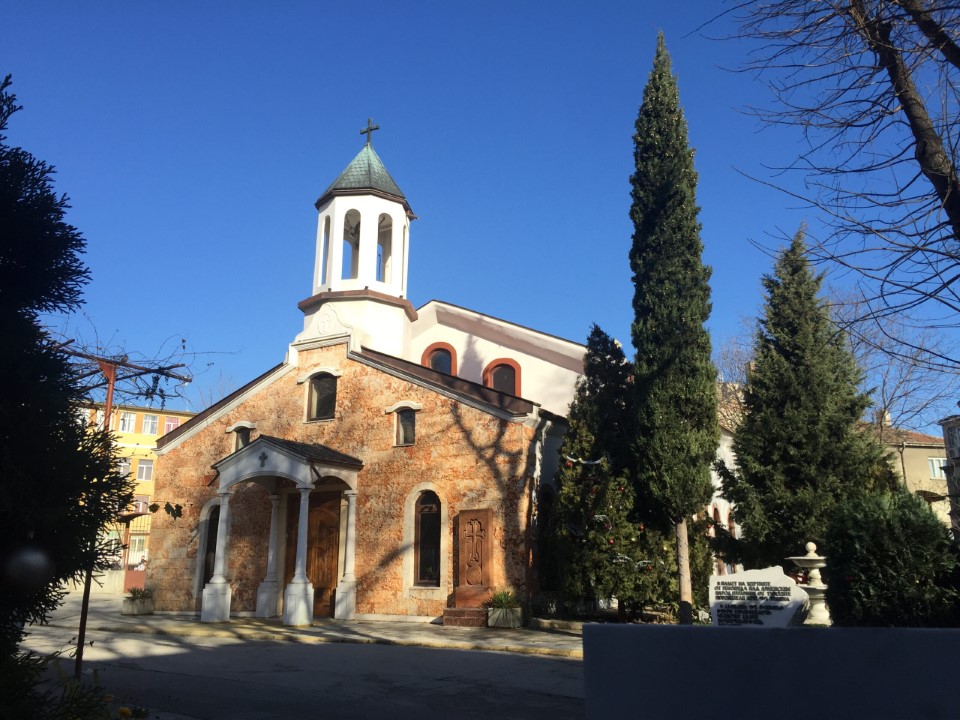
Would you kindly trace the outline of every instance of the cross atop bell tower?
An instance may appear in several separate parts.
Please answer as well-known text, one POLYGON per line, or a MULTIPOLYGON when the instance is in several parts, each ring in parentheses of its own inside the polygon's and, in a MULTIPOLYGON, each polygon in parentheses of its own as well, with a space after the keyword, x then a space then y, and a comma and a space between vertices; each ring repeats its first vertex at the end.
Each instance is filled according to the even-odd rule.
POLYGON ((360 135, 366 135, 366 145, 368 146, 372 145, 372 133, 380 129, 380 125, 373 125, 372 118, 368 118, 368 124, 366 128, 360 131, 360 135))

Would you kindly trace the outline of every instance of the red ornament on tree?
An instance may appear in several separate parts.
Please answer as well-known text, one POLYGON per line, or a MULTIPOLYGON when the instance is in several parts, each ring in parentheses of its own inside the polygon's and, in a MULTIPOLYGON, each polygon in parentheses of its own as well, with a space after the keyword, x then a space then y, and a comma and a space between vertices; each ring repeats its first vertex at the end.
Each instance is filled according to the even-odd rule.
POLYGON ((608 543, 610 545, 614 545, 615 543, 615 541, 613 537, 609 538, 608 543))
POLYGON ((567 460, 565 463, 565 467, 568 468, 572 468, 573 466, 573 465, 572 461, 567 460))

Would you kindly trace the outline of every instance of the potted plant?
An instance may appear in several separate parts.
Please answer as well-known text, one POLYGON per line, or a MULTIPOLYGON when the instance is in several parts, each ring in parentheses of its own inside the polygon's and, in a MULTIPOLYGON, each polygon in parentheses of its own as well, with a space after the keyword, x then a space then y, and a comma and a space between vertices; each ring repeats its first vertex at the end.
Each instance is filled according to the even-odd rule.
POLYGON ((139 588, 130 588, 128 596, 124 597, 121 612, 122 615, 142 615, 153 614, 154 610, 154 599, 150 590, 139 588))
POLYGON ((521 611, 520 604, 513 592, 509 590, 501 590, 494 593, 486 603, 487 613, 487 627, 496 627, 517 628, 521 627, 521 611))

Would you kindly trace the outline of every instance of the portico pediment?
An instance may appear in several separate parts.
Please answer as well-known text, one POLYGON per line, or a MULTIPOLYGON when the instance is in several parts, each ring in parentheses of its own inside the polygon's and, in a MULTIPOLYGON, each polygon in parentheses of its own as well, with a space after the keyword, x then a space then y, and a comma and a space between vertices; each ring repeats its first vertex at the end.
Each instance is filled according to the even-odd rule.
POLYGON ((238 483, 249 481, 262 482, 271 478, 283 478, 293 481, 298 488, 313 488, 316 481, 323 477, 336 477, 355 490, 357 473, 363 466, 363 461, 320 444, 308 444, 262 435, 249 444, 219 461, 212 466, 218 473, 218 492, 225 492, 238 483))

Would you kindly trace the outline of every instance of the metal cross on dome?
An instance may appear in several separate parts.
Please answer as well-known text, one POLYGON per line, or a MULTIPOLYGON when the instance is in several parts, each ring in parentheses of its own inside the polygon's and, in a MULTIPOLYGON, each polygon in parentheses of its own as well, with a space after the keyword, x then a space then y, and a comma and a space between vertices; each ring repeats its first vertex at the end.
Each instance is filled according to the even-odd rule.
POLYGON ((380 125, 374 125, 372 122, 372 118, 368 118, 368 124, 366 128, 360 131, 360 135, 367 135, 366 144, 371 146, 372 134, 373 132, 380 129, 380 125))

